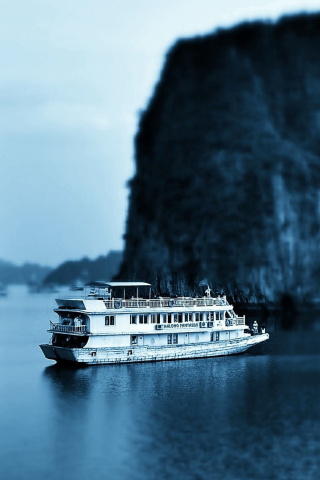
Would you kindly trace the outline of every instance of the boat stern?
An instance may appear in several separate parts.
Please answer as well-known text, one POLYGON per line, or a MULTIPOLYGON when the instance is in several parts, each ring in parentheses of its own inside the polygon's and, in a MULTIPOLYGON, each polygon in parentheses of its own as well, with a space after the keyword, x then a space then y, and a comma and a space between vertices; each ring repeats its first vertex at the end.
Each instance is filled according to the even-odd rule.
POLYGON ((77 353, 78 349, 59 347, 54 346, 50 344, 41 344, 40 347, 45 357, 51 360, 55 360, 57 362, 79 362, 79 359, 77 353))

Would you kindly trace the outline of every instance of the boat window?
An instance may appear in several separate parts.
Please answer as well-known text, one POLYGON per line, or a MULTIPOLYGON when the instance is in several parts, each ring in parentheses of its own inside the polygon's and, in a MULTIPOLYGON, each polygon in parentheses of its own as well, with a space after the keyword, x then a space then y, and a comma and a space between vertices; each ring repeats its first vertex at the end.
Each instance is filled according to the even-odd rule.
POLYGON ((159 313, 155 314, 150 315, 151 321, 151 323, 157 323, 159 324, 161 320, 159 319, 161 318, 159 313))
POLYGON ((137 337, 136 335, 132 335, 131 338, 131 345, 136 345, 137 343, 137 337))
POLYGON ((168 314, 167 316, 167 320, 169 324, 172 323, 172 314, 168 314))
POLYGON ((200 320, 200 312, 196 312, 195 315, 195 321, 199 322, 200 320))
POLYGON ((178 322, 178 314, 173 314, 173 318, 174 322, 178 322))
POLYGON ((133 314, 135 315, 130 315, 130 323, 133 324, 137 324, 137 315, 133 314))
POLYGON ((167 323, 167 314, 163 314, 162 319, 163 317, 163 323, 167 323))
POLYGON ((148 315, 144 314, 140 314, 139 317, 139 324, 147 324, 148 322, 148 315))
POLYGON ((218 341, 219 341, 220 337, 220 332, 216 332, 215 335, 215 340, 218 341))
POLYGON ((176 333, 174 334, 168 334, 167 337, 167 343, 170 344, 177 344, 178 342, 178 334, 176 333))
POLYGON ((211 332, 210 337, 210 341, 213 342, 215 338, 215 333, 213 332, 211 332))
POLYGON ((109 315, 105 316, 105 324, 106 326, 111 325, 115 325, 115 316, 113 315, 109 315))
POLYGON ((178 315, 178 322, 181 323, 183 322, 183 315, 184 314, 180 313, 178 315))
POLYGON ((192 313, 185 313, 185 322, 191 322, 192 320, 192 313))

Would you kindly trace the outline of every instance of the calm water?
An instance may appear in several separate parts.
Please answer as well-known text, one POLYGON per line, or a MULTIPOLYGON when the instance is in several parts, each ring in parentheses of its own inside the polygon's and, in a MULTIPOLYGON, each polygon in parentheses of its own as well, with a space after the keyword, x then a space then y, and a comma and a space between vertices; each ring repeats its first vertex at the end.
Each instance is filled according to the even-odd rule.
POLYGON ((49 339, 47 331, 49 319, 55 319, 52 310, 56 294, 28 294, 23 287, 13 287, 7 298, 0 298, 1 333, 0 368, 1 381, 0 442, 0 470, 3 478, 10 480, 23 479, 67 479, 154 480, 170 479, 196 480, 219 479, 223 480, 266 479, 311 480, 320 478, 320 332, 274 332, 269 342, 239 356, 146 364, 88 367, 84 369, 58 368, 43 357, 38 344, 49 339))

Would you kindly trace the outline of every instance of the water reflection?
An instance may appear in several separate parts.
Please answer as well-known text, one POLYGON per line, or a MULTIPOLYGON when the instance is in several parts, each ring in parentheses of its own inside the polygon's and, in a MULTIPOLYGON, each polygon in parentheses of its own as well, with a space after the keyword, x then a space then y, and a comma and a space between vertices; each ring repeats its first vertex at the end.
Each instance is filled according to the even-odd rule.
POLYGON ((114 480, 148 480, 171 479, 196 480, 293 479, 314 480, 319 477, 319 472, 320 368, 320 333, 302 330, 298 332, 274 332, 268 341, 239 356, 131 365, 99 366, 72 369, 49 366, 39 349, 47 325, 44 310, 48 305, 48 299, 41 298, 15 297, 9 295, 2 307, 3 318, 15 318, 14 325, 3 322, 6 341, 1 352, 0 372, 3 386, 2 395, 0 451, 2 472, 6 477, 15 480, 26 478, 67 479, 84 480, 91 476, 114 480))
MULTIPOLYGON (((81 420, 81 428, 77 433, 77 441, 86 451, 89 459, 92 455, 98 460, 108 459, 108 468, 113 468, 113 473, 118 474, 119 467, 124 475, 130 474, 130 478, 158 478, 163 476, 163 459, 168 473, 176 478, 183 473, 183 478, 187 478, 187 465, 194 461, 193 469, 214 468, 224 465, 224 459, 232 445, 232 438, 240 427, 239 422, 245 425, 252 415, 251 400, 252 382, 265 382, 258 371, 266 371, 270 360, 266 356, 249 357, 241 356, 224 358, 127 366, 98 367, 76 370, 46 369, 44 376, 52 394, 55 421, 66 417, 74 429, 74 421, 81 420), (259 363, 259 370, 250 368, 251 362, 259 363), (101 442, 108 445, 108 450, 101 449, 101 442), (77 417, 72 411, 76 407, 77 417), (130 466, 130 471, 123 463, 130 466), (217 453, 223 457, 217 458, 217 453)), ((56 442, 55 448, 61 449, 61 423, 58 421, 56 442)))
POLYGON ((85 451, 75 470, 80 476, 94 457, 98 471, 107 467, 113 478, 147 479, 172 478, 195 479, 194 472, 198 472, 198 478, 285 478, 284 472, 292 471, 293 478, 311 478, 317 467, 316 449, 319 445, 315 421, 320 418, 319 406, 313 402, 319 396, 319 369, 316 365, 317 356, 274 356, 257 354, 212 359, 129 365, 90 367, 78 370, 51 368, 45 370, 44 377, 51 394, 52 407, 55 413, 52 417, 52 429, 57 431, 52 440, 58 458, 62 449, 74 455, 75 445, 85 451), (74 437, 70 450, 65 443, 70 428, 74 437))
POLYGON ((62 366, 53 364, 49 366, 45 369, 43 374, 45 378, 49 379, 52 386, 57 392, 61 394, 68 399, 68 396, 74 397, 76 394, 80 394, 82 396, 87 394, 91 383, 85 368, 72 367, 62 366))

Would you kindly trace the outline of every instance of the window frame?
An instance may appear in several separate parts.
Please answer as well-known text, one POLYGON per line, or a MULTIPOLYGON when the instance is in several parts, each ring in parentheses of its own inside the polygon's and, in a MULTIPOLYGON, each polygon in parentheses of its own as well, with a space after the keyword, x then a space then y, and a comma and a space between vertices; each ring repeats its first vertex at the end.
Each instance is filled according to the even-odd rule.
POLYGON ((178 333, 170 333, 172 334, 167 334, 167 344, 170 345, 177 345, 178 343, 178 333))
POLYGON ((105 326, 115 326, 115 315, 106 315, 105 318, 105 326))

